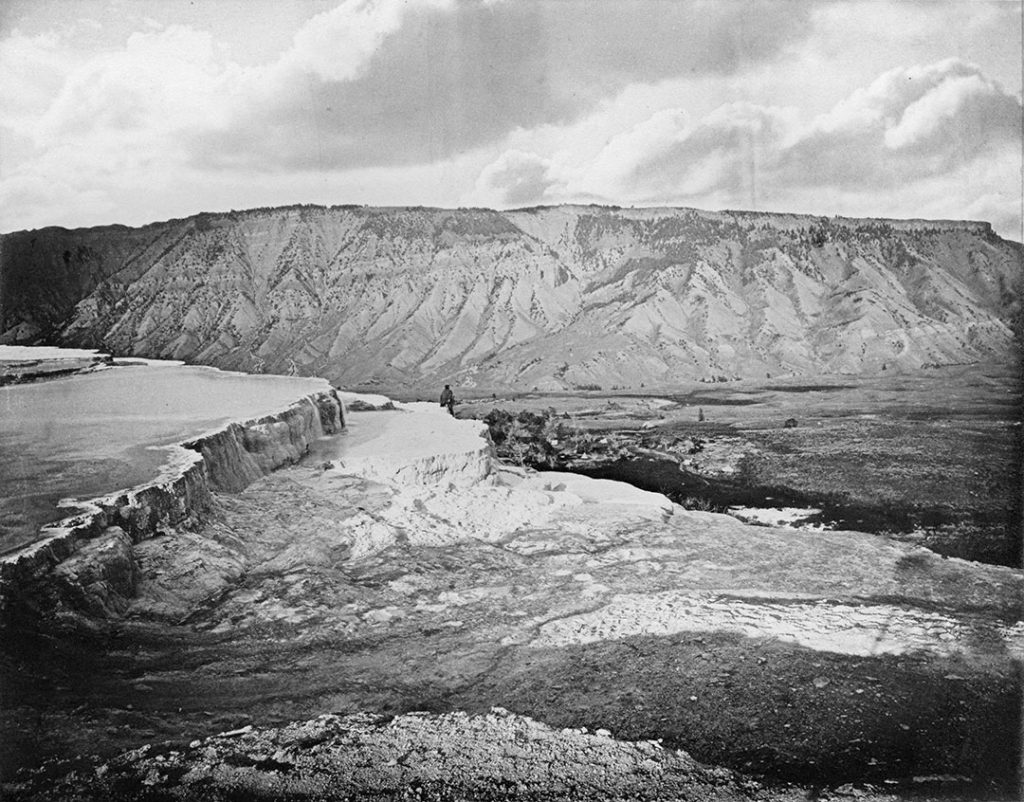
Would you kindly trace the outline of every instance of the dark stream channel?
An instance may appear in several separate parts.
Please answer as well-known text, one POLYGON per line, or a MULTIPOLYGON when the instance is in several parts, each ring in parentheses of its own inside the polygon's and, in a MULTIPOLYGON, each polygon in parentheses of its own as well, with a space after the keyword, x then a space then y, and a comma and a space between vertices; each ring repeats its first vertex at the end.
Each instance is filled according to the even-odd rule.
MULTIPOLYGON (((641 489, 661 493, 680 505, 725 513, 731 507, 775 508, 813 508, 821 512, 810 512, 801 524, 833 530, 847 530, 872 533, 915 542, 947 557, 956 557, 991 564, 1021 567, 1020 510, 962 511, 938 508, 908 509, 887 505, 857 504, 833 497, 808 494, 785 486, 751 485, 741 479, 709 478, 681 469, 675 461, 643 458, 621 458, 591 467, 572 464, 559 465, 555 468, 591 477, 626 482, 641 489)), ((551 470, 550 466, 537 465, 538 469, 551 470)))

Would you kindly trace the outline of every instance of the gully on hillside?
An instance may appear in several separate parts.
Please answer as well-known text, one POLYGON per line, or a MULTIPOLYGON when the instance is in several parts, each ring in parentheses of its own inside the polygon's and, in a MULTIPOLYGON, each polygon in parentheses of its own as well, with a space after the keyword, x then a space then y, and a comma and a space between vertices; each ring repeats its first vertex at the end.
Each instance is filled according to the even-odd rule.
POLYGON ((121 227, 17 232, 0 237, 0 338, 8 342, 58 342, 255 372, 316 374, 344 386, 371 383, 392 387, 441 382, 562 392, 589 387, 641 389, 655 381, 872 371, 1003 358, 1013 353, 1020 321, 1021 245, 998 237, 987 223, 853 219, 744 212, 566 206, 508 211, 306 206, 204 215, 133 229, 121 227))

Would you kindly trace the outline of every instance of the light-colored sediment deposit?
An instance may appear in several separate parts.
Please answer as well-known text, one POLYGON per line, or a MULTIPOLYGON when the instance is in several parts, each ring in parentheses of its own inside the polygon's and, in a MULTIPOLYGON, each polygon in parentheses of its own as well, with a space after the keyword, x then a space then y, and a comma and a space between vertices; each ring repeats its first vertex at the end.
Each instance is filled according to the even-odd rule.
POLYGON ((0 625, 10 617, 48 615, 63 611, 102 616, 124 612, 135 593, 138 576, 134 546, 145 539, 176 530, 190 530, 199 526, 210 509, 212 490, 237 491, 278 467, 299 461, 317 440, 343 428, 342 404, 326 381, 322 390, 301 398, 279 412, 216 429, 172 449, 159 475, 153 481, 105 496, 74 502, 83 511, 43 528, 39 539, 0 558, 0 625))
MULTIPOLYGON (((307 568, 372 557, 394 547, 439 548, 486 544, 534 566, 546 582, 572 589, 568 608, 527 617, 518 609, 502 632, 501 643, 522 643, 538 648, 648 636, 715 631, 788 641, 813 650, 866 656, 918 652, 975 659, 1024 656, 1021 624, 1012 615, 1022 579, 1018 570, 953 560, 856 532, 809 532, 773 527, 750 527, 725 515, 685 510, 660 496, 617 482, 564 473, 527 471, 493 463, 483 423, 452 419, 434 404, 409 404, 394 412, 355 413, 344 436, 319 445, 312 464, 271 477, 252 489, 254 516, 265 514, 277 488, 289 509, 335 493, 350 504, 331 527, 330 512, 314 504, 308 511, 324 515, 320 528, 305 520, 312 537, 290 527, 290 511, 274 516, 283 526, 251 527, 244 547, 267 562, 262 571, 288 583, 298 581, 308 590, 307 568)), ((524 600, 509 585, 454 589, 433 598, 396 579, 396 618, 407 618, 421 612, 457 616, 460 609, 483 602, 524 600), (404 594, 414 603, 410 609, 399 601, 404 594)), ((248 595, 233 624, 273 620, 282 612, 280 595, 248 595)), ((175 540, 168 540, 160 579, 140 586, 142 600, 161 586, 188 587, 188 579, 176 572, 175 540)), ((306 615, 329 627, 329 597, 318 605, 289 608, 288 620, 301 626, 306 615)), ((390 617, 368 609, 355 617, 370 625, 390 617)), ((323 593, 333 593, 329 578, 323 577, 323 593)), ((401 574, 405 566, 398 559, 391 569, 401 574)), ((241 497, 228 502, 240 514, 241 497)), ((231 608, 230 594, 220 604, 231 608)))
MULTIPOLYGON (((212 513, 201 528, 167 527, 132 545, 136 582, 127 603, 103 612, 118 634, 76 710, 34 710, 36 727, 58 733, 71 751, 131 749, 169 737, 190 744, 128 753, 91 774, 51 772, 7 788, 26 797, 64 787, 103 796, 103 774, 182 798, 234 788, 269 799, 275 793, 422 793, 430 799, 493 791, 498 777, 514 798, 543 798, 538 783, 565 783, 573 799, 639 793, 641 798, 786 798, 787 793, 693 764, 691 757, 627 743, 658 739, 709 764, 826 784, 940 774, 981 781, 1013 775, 1017 723, 1013 713, 1022 648, 1021 571, 957 560, 856 532, 812 532, 745 524, 729 516, 684 510, 660 495, 570 474, 534 472, 497 465, 481 423, 455 420, 435 404, 396 405, 395 410, 349 413, 345 433, 318 441, 307 460, 258 479, 238 493, 214 493, 212 513), (605 743, 614 758, 601 775, 563 758, 564 749, 593 765, 605 743), (420 710, 418 718, 315 718, 327 712, 391 715, 420 710), (677 785, 677 761, 697 767, 677 785), (515 716, 476 718, 499 705, 515 716)), ((6 721, 9 739, 31 738, 6 721)))

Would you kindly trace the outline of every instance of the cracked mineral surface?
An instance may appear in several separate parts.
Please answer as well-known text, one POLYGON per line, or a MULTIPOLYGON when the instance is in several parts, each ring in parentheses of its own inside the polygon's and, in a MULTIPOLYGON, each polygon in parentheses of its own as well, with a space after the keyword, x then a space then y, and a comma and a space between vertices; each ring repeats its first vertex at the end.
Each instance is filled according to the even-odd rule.
POLYGON ((876 784, 849 792, 869 796, 903 793, 910 776, 949 775, 991 784, 996 798, 1013 782, 1019 734, 1018 681, 1022 646, 1020 570, 960 561, 863 533, 803 531, 745 524, 725 515, 685 510, 659 495, 614 482, 503 467, 494 462, 482 423, 454 420, 435 405, 407 405, 395 411, 350 413, 347 433, 321 441, 306 462, 265 476, 238 494, 218 494, 214 518, 198 531, 169 531, 134 546, 139 572, 138 593, 122 616, 90 622, 89 633, 62 638, 26 637, 4 661, 2 721, 6 765, 26 764, 33 750, 59 757, 101 751, 98 759, 60 764, 3 786, 13 798, 102 798, 113 789, 166 793, 162 798, 297 798, 370 794, 382 798, 596 798, 806 798, 781 783, 876 784), (760 774, 767 787, 732 772, 760 774))

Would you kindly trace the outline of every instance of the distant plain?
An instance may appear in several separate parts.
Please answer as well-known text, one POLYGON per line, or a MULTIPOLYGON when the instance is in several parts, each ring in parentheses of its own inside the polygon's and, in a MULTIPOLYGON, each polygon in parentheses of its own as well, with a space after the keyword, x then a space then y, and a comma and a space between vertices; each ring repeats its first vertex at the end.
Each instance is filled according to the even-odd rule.
POLYGON ((614 435, 611 447, 583 472, 623 480, 668 494, 675 501, 700 503, 702 508, 723 510, 731 505, 804 506, 823 509, 816 521, 834 528, 883 533, 922 544, 945 555, 1015 566, 1021 565, 1022 377, 1016 365, 988 364, 858 376, 838 375, 750 380, 653 389, 649 394, 509 394, 466 400, 459 415, 483 418, 493 409, 555 413, 565 428, 614 435), (711 477, 699 470, 685 471, 657 459, 609 459, 616 456, 615 443, 699 437, 705 449, 718 446, 732 470, 711 477), (794 429, 783 426, 790 417, 796 421, 794 429))

